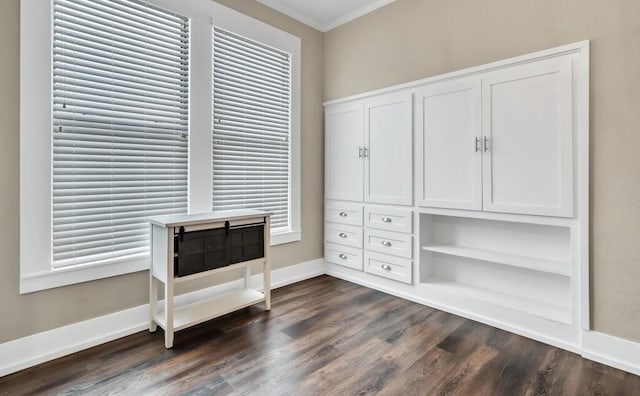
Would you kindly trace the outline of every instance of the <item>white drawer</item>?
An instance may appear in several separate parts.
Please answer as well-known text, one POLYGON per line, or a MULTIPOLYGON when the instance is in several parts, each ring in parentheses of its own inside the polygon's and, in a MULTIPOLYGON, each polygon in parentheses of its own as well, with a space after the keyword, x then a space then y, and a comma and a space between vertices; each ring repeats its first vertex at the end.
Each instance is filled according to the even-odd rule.
POLYGON ((391 231, 406 233, 412 233, 412 209, 404 209, 381 207, 367 206, 365 209, 365 226, 367 227, 391 231))
POLYGON ((324 255, 327 262, 340 265, 362 271, 363 269, 363 265, 362 250, 354 248, 327 243, 325 243, 325 250, 324 255))
POLYGON ((410 284, 412 283, 412 261, 410 260, 400 258, 372 252, 365 252, 364 257, 364 269, 366 272, 394 280, 410 284))
POLYGON ((411 234, 404 234, 372 229, 366 229, 364 235, 364 245, 365 249, 406 258, 412 258, 412 250, 413 246, 412 242, 413 238, 411 234))
POLYGON ((363 237, 362 228, 354 226, 332 223, 327 222, 325 225, 325 242, 337 243, 340 244, 350 246, 357 248, 363 248, 363 237))
POLYGON ((363 226, 363 209, 362 204, 348 202, 332 201, 328 201, 325 205, 325 221, 358 226, 363 226))

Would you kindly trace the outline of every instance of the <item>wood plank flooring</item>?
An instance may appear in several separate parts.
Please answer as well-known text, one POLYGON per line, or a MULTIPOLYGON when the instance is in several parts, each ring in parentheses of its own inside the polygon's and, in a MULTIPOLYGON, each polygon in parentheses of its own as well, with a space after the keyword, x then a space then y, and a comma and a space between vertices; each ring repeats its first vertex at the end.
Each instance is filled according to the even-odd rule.
POLYGON ((350 395, 640 395, 640 377, 595 363, 568 352, 500 330, 327 276, 322 276, 273 291, 273 310, 268 314, 258 305, 178 333, 173 350, 164 350, 162 330, 152 335, 146 331, 0 378, 0 395, 73 394, 94 395, 350 395))

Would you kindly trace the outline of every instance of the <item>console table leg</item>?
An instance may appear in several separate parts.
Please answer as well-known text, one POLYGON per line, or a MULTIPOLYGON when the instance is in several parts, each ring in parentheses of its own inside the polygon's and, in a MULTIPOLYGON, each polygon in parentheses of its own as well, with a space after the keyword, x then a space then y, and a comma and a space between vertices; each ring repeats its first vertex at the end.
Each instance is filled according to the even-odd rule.
POLYGON ((265 261, 263 268, 264 287, 263 292, 264 290, 264 294, 266 310, 269 311, 271 310, 271 301, 270 278, 270 266, 268 262, 269 261, 265 261))
POLYGON ((174 307, 173 300, 173 282, 167 281, 165 284, 165 309, 164 313, 166 326, 165 327, 165 346, 168 350, 168 348, 172 348, 173 344, 174 336, 173 311, 174 307))
POLYGON ((154 319, 157 312, 158 288, 158 281, 152 274, 152 270, 150 270, 150 306, 149 327, 149 331, 153 333, 157 330, 157 324, 154 319))
POLYGON ((249 289, 247 288, 251 288, 251 269, 248 265, 244 270, 244 288, 249 289))

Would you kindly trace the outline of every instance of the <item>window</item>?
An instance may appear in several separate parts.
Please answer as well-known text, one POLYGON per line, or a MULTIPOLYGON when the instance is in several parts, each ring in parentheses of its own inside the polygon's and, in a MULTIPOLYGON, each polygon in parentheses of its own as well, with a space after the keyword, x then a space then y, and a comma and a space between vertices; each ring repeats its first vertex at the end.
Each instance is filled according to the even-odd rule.
POLYGON ((197 213, 237 207, 254 207, 274 211, 271 245, 300 240, 300 166, 299 161, 300 39, 209 0, 21 0, 21 138, 20 291, 27 292, 148 269, 148 216, 173 213, 197 213), (222 70, 223 57, 213 39, 222 35, 240 45, 233 56, 227 59, 228 73, 222 70), (225 89, 231 89, 230 73, 244 73, 242 89, 257 88, 239 100, 231 100, 225 89), (232 156, 242 157, 242 178, 233 176, 232 156), (243 51, 263 51, 252 62, 241 64, 243 51), (263 70, 276 57, 280 63, 272 70, 263 70), (229 123, 234 116, 238 127, 234 132, 229 123), (268 107, 256 112, 266 99, 268 107), (263 73, 250 80, 250 73, 263 73), (225 144, 214 144, 214 138, 225 144), (256 172, 258 162, 263 169, 256 172))
POLYGON ((219 28, 215 28, 213 43, 214 116, 213 149, 213 209, 218 210, 248 208, 272 211, 271 228, 273 234, 290 231, 291 222, 289 217, 290 187, 290 129, 291 63, 290 54, 219 28))
POLYGON ((133 255, 148 254, 149 235, 146 217, 155 215, 187 213, 188 89, 188 19, 137 1, 94 1, 89 3, 70 0, 54 0, 53 39, 53 120, 52 195, 53 267, 57 268, 133 255))

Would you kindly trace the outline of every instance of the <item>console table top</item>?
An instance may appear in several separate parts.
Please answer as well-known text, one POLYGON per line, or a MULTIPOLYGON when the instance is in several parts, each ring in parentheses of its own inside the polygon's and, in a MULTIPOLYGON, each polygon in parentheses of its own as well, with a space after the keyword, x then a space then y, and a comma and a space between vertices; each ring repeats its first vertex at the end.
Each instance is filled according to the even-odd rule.
POLYGON ((146 219, 151 223, 163 227, 170 227, 190 225, 203 224, 217 221, 236 220, 258 217, 268 217, 273 213, 265 211, 250 209, 241 209, 239 210, 229 210, 203 213, 180 215, 171 215, 153 216, 146 219))

